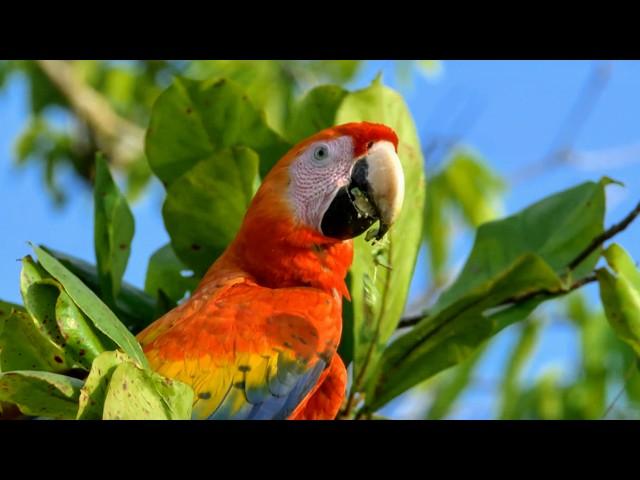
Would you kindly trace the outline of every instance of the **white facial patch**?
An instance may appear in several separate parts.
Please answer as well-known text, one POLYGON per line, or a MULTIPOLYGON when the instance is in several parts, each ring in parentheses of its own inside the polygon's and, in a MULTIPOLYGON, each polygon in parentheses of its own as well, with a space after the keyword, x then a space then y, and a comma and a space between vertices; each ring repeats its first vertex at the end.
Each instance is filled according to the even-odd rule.
POLYGON ((322 217, 332 201, 337 190, 344 186, 349 184, 351 171, 353 164, 353 139, 347 135, 326 141, 319 141, 309 145, 292 163, 290 169, 291 183, 289 189, 289 195, 296 212, 297 219, 301 222, 320 231, 322 217))

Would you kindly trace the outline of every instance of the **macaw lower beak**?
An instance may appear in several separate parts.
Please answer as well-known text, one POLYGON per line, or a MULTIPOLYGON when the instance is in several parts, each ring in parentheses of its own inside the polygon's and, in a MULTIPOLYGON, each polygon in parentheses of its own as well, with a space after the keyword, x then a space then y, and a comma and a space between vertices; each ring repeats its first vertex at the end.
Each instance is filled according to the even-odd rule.
POLYGON ((378 141, 370 148, 365 156, 356 161, 352 170, 350 183, 338 190, 333 200, 325 212, 321 224, 322 235, 342 240, 356 237, 364 232, 377 221, 381 222, 374 236, 378 241, 382 238, 397 218, 402 206, 404 195, 404 176, 399 158, 392 143, 387 141, 378 141))

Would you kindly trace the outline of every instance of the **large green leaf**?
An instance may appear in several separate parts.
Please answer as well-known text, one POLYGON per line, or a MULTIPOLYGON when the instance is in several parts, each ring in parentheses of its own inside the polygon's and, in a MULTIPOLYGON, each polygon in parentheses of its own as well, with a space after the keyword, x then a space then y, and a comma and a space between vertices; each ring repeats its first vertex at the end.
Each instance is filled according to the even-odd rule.
MULTIPOLYGON (((52 358, 57 364, 56 368, 46 368, 50 371, 63 371, 73 368, 84 368, 88 370, 94 358, 103 350, 116 347, 109 339, 100 334, 67 294, 59 283, 51 277, 47 277, 30 284, 24 298, 25 306, 42 338, 41 342, 50 345, 44 350, 49 352, 47 359, 50 363, 52 358)), ((33 266, 26 260, 24 264, 27 270, 33 266)), ((21 331, 26 332, 25 328, 32 328, 21 325, 21 331)))
POLYGON ((612 269, 613 273, 605 268, 598 269, 597 273, 600 289, 600 295, 608 321, 619 338, 631 346, 639 357, 640 355, 640 272, 629 254, 620 246, 614 243, 607 248, 604 253, 608 266, 612 269))
POLYGON ((236 147, 216 152, 199 162, 168 187, 166 200, 163 207, 163 217, 176 255, 200 277, 215 259, 220 255, 235 236, 240 226, 246 210, 259 184, 258 169, 259 159, 255 152, 245 147, 236 147))
POLYGON ((294 107, 287 133, 287 136, 294 144, 324 129, 331 127, 335 124, 336 114, 337 111, 348 92, 342 88, 336 85, 324 85, 315 88, 308 92, 294 107))
POLYGON ((408 333, 395 340, 384 352, 375 386, 369 390, 367 397, 367 408, 375 410, 404 391, 445 369, 469 358, 482 343, 509 325, 528 316, 543 298, 532 298, 523 303, 505 307, 496 311, 494 307, 516 296, 521 296, 533 291, 562 292, 564 286, 561 280, 541 258, 532 254, 522 256, 501 274, 481 285, 450 306, 434 315, 430 322, 422 321, 408 333))
POLYGON ((368 88, 345 95, 336 113, 335 123, 340 124, 355 121, 371 121, 385 124, 394 129, 399 138, 398 152, 403 168, 405 180, 405 196, 402 212, 384 241, 373 247, 361 236, 354 240, 354 259, 351 271, 351 295, 353 300, 354 324, 354 387, 359 390, 368 382, 389 339, 395 330, 405 306, 409 285, 412 277, 422 232, 422 216, 425 188, 425 181, 420 143, 412 117, 401 95, 376 80, 368 88))
POLYGON ((87 317, 73 301, 65 291, 61 290, 56 302, 55 310, 56 320, 64 340, 64 349, 67 358, 71 358, 77 364, 88 370, 97 356, 104 351, 110 349, 115 348, 115 344, 95 329, 87 317))
POLYGON ((4 312, 0 317, 0 371, 5 372, 15 370, 38 370, 54 372, 62 372, 68 368, 64 361, 64 353, 61 347, 51 340, 38 326, 24 309, 15 307, 7 308, 4 302, 0 309, 4 312))
POLYGON ((167 244, 156 251, 150 258, 146 274, 145 287, 146 292, 159 299, 162 293, 175 305, 180 300, 184 297, 187 292, 192 292, 197 285, 198 279, 192 274, 185 272, 188 268, 175 254, 170 244, 167 244))
POLYGON ((0 401, 16 404, 23 414, 33 416, 40 416, 57 419, 75 419, 78 408, 78 401, 82 381, 74 378, 52 373, 35 371, 13 371, 11 372, 0 373, 0 401))
POLYGON ((148 368, 148 362, 135 338, 104 303, 77 277, 68 270, 56 259, 41 248, 34 245, 35 251, 41 264, 64 288, 66 292, 87 317, 92 321, 96 328, 112 340, 140 365, 148 368))
POLYGON ((229 60, 197 60, 192 62, 187 69, 187 75, 200 79, 206 79, 214 77, 223 77, 228 78, 241 85, 249 98, 256 107, 264 110, 266 119, 269 125, 280 132, 288 115, 295 84, 295 78, 288 74, 283 67, 281 61, 229 60))
MULTIPOLYGON (((472 250, 461 273, 453 284, 439 299, 434 309, 439 310, 458 299, 467 292, 503 271, 520 256, 529 252, 535 252, 555 271, 560 274, 565 273, 568 265, 603 229, 605 202, 604 188, 610 182, 605 179, 599 182, 588 182, 548 197, 507 218, 483 224, 478 230, 472 250)), ((600 253, 595 250, 572 274, 573 279, 581 278, 593 269, 600 253)))
POLYGON ((570 280, 583 277, 597 263, 597 251, 568 276, 567 265, 603 230, 604 202, 604 186, 610 182, 606 179, 597 183, 589 182, 547 198, 510 217, 482 225, 479 229, 470 255, 461 273, 451 287, 441 295, 429 316, 408 333, 395 340, 385 352, 376 387, 369 390, 368 407, 374 410, 405 390, 442 370, 467 358, 480 343, 515 321, 523 319, 543 300, 566 291, 570 280), (545 292, 520 304, 508 306, 496 313, 493 308, 515 297, 520 297, 537 291, 545 292))
POLYGON ((97 155, 96 162, 96 173, 94 191, 94 238, 96 259, 100 285, 103 299, 110 305, 114 305, 120 290, 121 283, 131 250, 131 244, 134 233, 134 219, 126 200, 111 177, 106 161, 102 155, 97 155))
POLYGON ((193 390, 187 385, 180 382, 163 377, 153 372, 139 368, 131 362, 126 362, 117 366, 111 377, 104 402, 103 419, 108 420, 147 419, 152 420, 184 420, 191 419, 191 412, 193 400, 193 390))
POLYGON ((128 360, 126 354, 116 351, 109 351, 101 354, 93 363, 89 374, 81 390, 79 400, 79 406, 77 416, 77 420, 97 420, 102 419, 103 415, 104 403, 110 381, 117 366, 128 360))
MULTIPOLYGON (((60 291, 60 285, 54 280, 50 278, 35 282, 29 287, 24 298, 25 307, 33 319, 42 334, 56 344, 61 346, 64 343, 62 333, 56 321, 56 304, 60 291)), ((63 359, 58 362, 62 364, 64 360, 64 355, 62 355, 63 359)), ((71 365, 64 365, 66 369, 71 365)))
MULTIPOLYGON (((156 304, 155 299, 143 291, 125 282, 122 285, 120 293, 115 302, 113 311, 116 315, 127 327, 131 331, 135 333, 140 331, 155 319, 155 314, 156 304)), ((97 270, 95 266, 75 257, 57 251, 43 246, 43 249, 63 264, 69 271, 75 275, 88 287, 97 295, 101 294, 97 270)))
POLYGON ((240 86, 228 79, 214 79, 202 82, 176 77, 172 86, 163 92, 154 105, 146 138, 146 153, 152 170, 168 186, 201 161, 211 157, 217 150, 237 146, 245 146, 257 152, 260 158, 260 174, 265 175, 277 160, 289 149, 290 145, 268 127, 263 113, 254 107, 240 86))

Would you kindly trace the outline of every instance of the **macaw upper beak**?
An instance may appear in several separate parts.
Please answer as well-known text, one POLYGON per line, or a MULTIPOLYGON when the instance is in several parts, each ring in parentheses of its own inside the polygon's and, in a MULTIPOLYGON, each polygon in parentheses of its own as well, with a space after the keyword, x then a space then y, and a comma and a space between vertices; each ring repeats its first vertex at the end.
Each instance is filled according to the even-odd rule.
POLYGON ((380 224, 374 236, 377 240, 381 239, 395 221, 401 209, 404 196, 404 176, 399 158, 392 143, 387 141, 380 141, 373 144, 365 156, 357 160, 353 166, 350 184, 339 189, 324 215, 321 224, 321 232, 326 236, 343 240, 355 237, 363 233, 374 223, 379 220, 380 224))

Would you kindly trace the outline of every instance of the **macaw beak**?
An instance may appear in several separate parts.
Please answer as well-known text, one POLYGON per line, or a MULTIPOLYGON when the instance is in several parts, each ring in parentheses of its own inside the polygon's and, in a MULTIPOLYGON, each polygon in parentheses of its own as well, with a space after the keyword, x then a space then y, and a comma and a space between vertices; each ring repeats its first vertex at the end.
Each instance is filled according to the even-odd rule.
POLYGON ((387 141, 380 141, 373 144, 366 155, 356 160, 352 169, 350 183, 337 191, 333 200, 323 215, 321 229, 323 235, 342 240, 356 237, 364 232, 378 220, 380 226, 373 236, 379 241, 386 233, 397 218, 401 209, 404 197, 404 176, 399 158, 392 143, 387 141))

